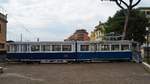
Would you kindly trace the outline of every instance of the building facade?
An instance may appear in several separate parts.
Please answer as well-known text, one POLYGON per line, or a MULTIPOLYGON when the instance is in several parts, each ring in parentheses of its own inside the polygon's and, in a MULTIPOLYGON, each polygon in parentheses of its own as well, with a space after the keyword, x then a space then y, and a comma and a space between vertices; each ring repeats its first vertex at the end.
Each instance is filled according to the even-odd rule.
POLYGON ((146 39, 147 44, 146 42, 142 47, 141 51, 142 53, 142 57, 145 58, 143 59, 147 61, 148 58, 150 61, 150 55, 149 57, 150 49, 150 44, 149 46, 150 40, 150 7, 139 7, 139 9, 138 7, 139 11, 144 12, 144 15, 145 13, 147 20, 148 18, 149 23, 148 30, 147 34, 149 32, 148 37, 148 39, 146 35, 145 37, 147 40, 146 39))
POLYGON ((105 31, 104 24, 100 22, 99 23, 97 26, 96 25, 94 31, 91 32, 90 39, 92 41, 102 41, 105 34, 105 31))
MULTIPOLYGON (((144 13, 149 22, 148 29, 149 27, 148 31, 149 30, 150 33, 150 12, 150 7, 139 7, 138 10, 144 13)), ((150 42, 150 34, 149 35, 148 41, 150 42)), ((144 37, 147 39, 147 36, 144 37)))
POLYGON ((0 61, 3 59, 6 54, 6 37, 7 23, 7 15, 5 15, 1 13, 0 14, 0 61))
POLYGON ((90 35, 90 39, 91 41, 95 41, 96 40, 96 36, 94 35, 96 35, 94 31, 92 31, 90 35))
POLYGON ((147 16, 146 17, 149 21, 150 24, 150 7, 140 7, 138 8, 141 12, 145 12, 143 13, 147 16))
POLYGON ((89 41, 89 39, 88 32, 84 29, 78 29, 80 30, 76 30, 74 34, 73 32, 73 35, 72 35, 68 38, 63 41, 89 41))

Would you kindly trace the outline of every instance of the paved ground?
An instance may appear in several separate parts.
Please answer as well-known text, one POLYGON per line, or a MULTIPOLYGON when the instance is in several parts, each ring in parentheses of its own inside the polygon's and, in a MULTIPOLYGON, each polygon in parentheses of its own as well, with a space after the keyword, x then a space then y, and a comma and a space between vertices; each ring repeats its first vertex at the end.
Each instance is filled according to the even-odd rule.
POLYGON ((131 63, 127 63, 123 62, 124 63, 101 63, 83 64, 27 64, 10 64, 6 65, 5 73, 4 74, 0 74, 0 84, 150 84, 150 73, 149 73, 144 69, 142 64, 131 63))

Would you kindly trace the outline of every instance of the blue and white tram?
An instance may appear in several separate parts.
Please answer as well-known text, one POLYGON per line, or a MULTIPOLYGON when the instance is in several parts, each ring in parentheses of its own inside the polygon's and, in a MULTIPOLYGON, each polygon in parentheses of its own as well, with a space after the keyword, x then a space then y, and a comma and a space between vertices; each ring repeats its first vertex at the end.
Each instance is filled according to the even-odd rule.
POLYGON ((110 60, 124 60, 131 61, 132 59, 132 53, 133 47, 135 50, 135 47, 132 46, 132 42, 124 40, 120 41, 100 41, 102 42, 96 41, 73 41, 55 42, 14 42, 8 43, 8 48, 7 59, 13 61, 24 61, 29 62, 27 61, 42 62, 61 62, 80 61, 89 61, 110 60))

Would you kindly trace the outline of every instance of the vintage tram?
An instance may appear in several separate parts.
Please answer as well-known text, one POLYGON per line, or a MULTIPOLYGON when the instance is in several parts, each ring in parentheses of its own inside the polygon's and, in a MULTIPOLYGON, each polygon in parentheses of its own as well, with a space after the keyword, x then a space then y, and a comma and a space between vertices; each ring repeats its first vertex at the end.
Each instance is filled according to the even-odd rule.
POLYGON ((120 41, 63 41, 39 42, 11 42, 7 44, 8 48, 7 55, 7 60, 10 61, 30 62, 42 62, 40 63, 47 62, 73 62, 86 61, 90 62, 99 61, 112 61, 116 60, 123 61, 132 61, 133 59, 133 52, 139 49, 138 43, 131 41, 126 40, 122 40, 120 41))

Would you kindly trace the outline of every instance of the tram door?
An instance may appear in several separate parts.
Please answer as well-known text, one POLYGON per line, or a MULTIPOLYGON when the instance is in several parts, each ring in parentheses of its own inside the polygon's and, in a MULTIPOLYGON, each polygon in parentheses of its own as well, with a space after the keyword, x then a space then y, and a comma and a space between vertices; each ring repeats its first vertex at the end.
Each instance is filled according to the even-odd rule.
POLYGON ((132 43, 132 48, 133 56, 133 60, 137 62, 137 63, 141 63, 142 62, 142 58, 139 45, 138 43, 132 43))

